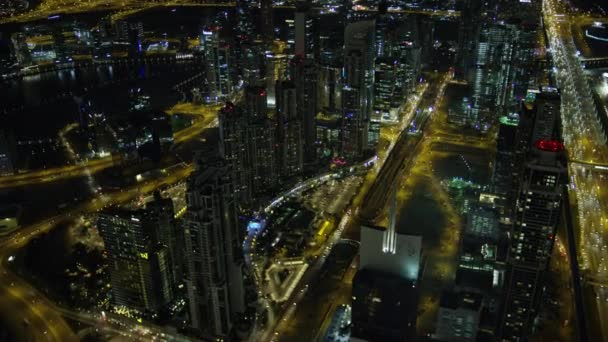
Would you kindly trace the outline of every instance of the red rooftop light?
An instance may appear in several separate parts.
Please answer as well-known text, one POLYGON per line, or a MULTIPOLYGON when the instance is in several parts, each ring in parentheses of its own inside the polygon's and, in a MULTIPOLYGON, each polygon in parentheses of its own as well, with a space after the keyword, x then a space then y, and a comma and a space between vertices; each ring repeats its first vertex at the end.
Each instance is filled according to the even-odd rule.
POLYGON ((535 147, 540 150, 545 151, 554 152, 563 151, 564 149, 564 145, 558 141, 554 140, 549 140, 541 139, 537 141, 536 140, 535 147))
POLYGON ((226 111, 233 112, 234 112, 235 108, 234 104, 232 102, 228 101, 227 100, 225 107, 224 107, 226 111))

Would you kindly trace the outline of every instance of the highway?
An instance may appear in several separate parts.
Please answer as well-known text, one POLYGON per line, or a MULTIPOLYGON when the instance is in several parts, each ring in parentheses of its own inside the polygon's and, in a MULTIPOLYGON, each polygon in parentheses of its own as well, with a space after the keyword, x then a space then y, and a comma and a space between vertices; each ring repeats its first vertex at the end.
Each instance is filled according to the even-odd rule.
POLYGON ((186 6, 209 7, 234 7, 234 2, 221 2, 217 3, 192 0, 177 0, 162 2, 151 0, 42 0, 40 4, 30 11, 0 20, 0 24, 13 22, 22 23, 49 18, 53 18, 54 16, 88 12, 103 11, 119 11, 112 15, 112 21, 123 19, 128 16, 143 10, 158 7, 173 7, 186 6))
POLYGON ((0 176, 0 188, 6 188, 49 183, 72 178, 85 176, 89 173, 93 174, 114 166, 120 164, 122 158, 113 158, 110 156, 102 158, 87 160, 70 165, 60 167, 14 174, 15 175, 0 176))
MULTIPOLYGON (((120 20, 143 10, 161 7, 178 7, 182 6, 189 7, 214 7, 227 8, 235 6, 235 2, 209 2, 197 0, 176 0, 161 2, 154 0, 42 0, 40 5, 36 6, 35 9, 10 17, 0 20, 0 24, 15 22, 22 23, 49 18, 53 18, 54 16, 97 11, 117 11, 111 16, 112 21, 120 20)), ((452 17, 460 17, 460 11, 417 8, 409 8, 403 9, 389 8, 388 12, 398 14, 415 14, 429 16, 452 17)), ((370 12, 378 12, 373 8, 369 8, 362 6, 354 6, 355 11, 370 12)), ((279 9, 295 9, 295 6, 289 5, 273 6, 279 9)), ((331 10, 319 6, 316 10, 332 12, 331 10)))
MULTIPOLYGON (((120 155, 116 156, 108 156, 96 159, 92 159, 78 160, 78 156, 72 148, 67 138, 66 134, 79 126, 74 123, 59 131, 59 140, 64 146, 73 164, 60 167, 19 173, 12 175, 0 176, 0 189, 35 185, 49 183, 77 177, 89 177, 101 171, 121 164, 123 159, 120 155)), ((209 106, 203 105, 193 105, 189 103, 180 103, 166 111, 170 116, 178 113, 193 116, 193 121, 192 125, 174 133, 174 147, 197 138, 207 128, 217 127, 218 123, 217 116, 217 111, 220 106, 216 105, 209 106)))
MULTIPOLYGON (((608 285, 608 269, 607 260, 608 254, 606 230, 606 210, 608 203, 608 196, 601 190, 604 186, 603 176, 584 164, 604 163, 608 162, 608 149, 606 145, 606 138, 600 124, 589 84, 581 65, 572 35, 571 24, 575 19, 571 18, 566 4, 553 0, 543 0, 544 23, 554 64, 553 71, 562 97, 561 113, 563 126, 563 135, 569 160, 575 160, 583 163, 569 163, 569 173, 571 180, 569 195, 575 214, 574 226, 578 232, 577 241, 581 272, 588 285, 593 287, 595 298, 589 298, 586 303, 595 303, 595 308, 586 308, 590 314, 599 317, 599 323, 608 320, 608 292, 604 285, 608 285)), ((600 326, 590 327, 593 333, 601 334, 602 341, 608 341, 608 324, 599 324, 600 326)))

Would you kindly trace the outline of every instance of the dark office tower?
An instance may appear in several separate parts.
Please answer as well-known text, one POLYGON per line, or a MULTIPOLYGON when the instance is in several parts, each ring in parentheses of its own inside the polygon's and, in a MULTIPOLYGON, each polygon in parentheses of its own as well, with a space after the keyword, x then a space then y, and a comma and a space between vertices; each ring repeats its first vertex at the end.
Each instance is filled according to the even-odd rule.
POLYGON ((322 67, 337 67, 342 70, 343 64, 343 59, 342 55, 343 51, 344 33, 344 29, 345 25, 342 17, 336 14, 326 14, 319 18, 318 40, 319 56, 319 62, 322 67))
POLYGON ((563 188, 567 181, 565 156, 563 144, 555 140, 537 140, 525 168, 517 202, 508 263, 508 271, 501 330, 500 335, 503 341, 523 341, 530 336, 533 322, 537 316, 545 280, 545 274, 548 268, 561 211, 563 188))
POLYGON ((295 55, 311 59, 315 57, 314 30, 313 23, 314 25, 313 19, 310 13, 310 3, 306 0, 296 0, 295 23, 295 55))
POLYGON ((389 18, 387 14, 387 4, 385 1, 381 1, 378 5, 378 14, 375 20, 375 57, 382 57, 389 52, 389 48, 387 45, 387 41, 389 38, 388 26, 388 22, 389 18))
POLYGON ((168 248, 170 260, 172 267, 172 273, 174 280, 174 284, 179 284, 183 279, 184 273, 184 261, 183 250, 184 246, 183 231, 181 227, 176 223, 174 205, 171 198, 163 198, 158 191, 154 193, 154 199, 146 204, 146 210, 144 213, 144 222, 150 222, 153 229, 153 240, 158 241, 168 248))
POLYGON ((279 174, 285 178, 294 176, 302 172, 303 168, 303 141, 302 126, 297 113, 296 96, 296 87, 293 81, 278 81, 276 85, 276 110, 277 132, 277 142, 278 148, 277 155, 277 160, 279 167, 279 174))
POLYGON ((20 66, 29 66, 32 62, 31 54, 29 48, 27 44, 27 38, 24 33, 18 32, 11 35, 12 49, 13 53, 15 56, 20 66))
POLYGON ((359 159, 369 147, 368 142, 369 123, 373 106, 373 81, 375 36, 374 21, 359 21, 348 25, 345 30, 345 42, 343 80, 342 103, 343 118, 342 147, 342 153, 348 160, 359 159))
POLYGON ((457 4, 461 13, 459 26, 458 43, 458 50, 456 58, 456 77, 463 79, 468 80, 469 76, 468 75, 471 68, 475 49, 477 45, 479 27, 481 22, 482 1, 476 0, 460 0, 457 4))
POLYGON ((245 301, 243 279, 242 234, 238 220, 235 190, 228 163, 221 159, 197 160, 197 168, 188 181, 187 201, 188 208, 184 218, 185 224, 185 254, 187 269, 186 284, 190 316, 190 326, 204 337, 216 340, 229 340, 236 323, 245 310, 245 301))
POLYGON ((417 299, 418 295, 416 288, 411 281, 385 272, 364 269, 357 272, 353 280, 352 299, 352 316, 351 341, 380 341, 393 342, 412 341, 415 337, 417 299))
POLYGON ((118 311, 132 317, 142 317, 155 318, 163 312, 173 300, 175 287, 172 260, 169 246, 170 242, 162 239, 170 239, 170 233, 165 234, 161 232, 171 229, 157 211, 145 209, 132 211, 115 208, 106 211, 100 214, 98 220, 98 230, 103 240, 109 259, 110 276, 112 288, 112 301, 118 311))
POLYGON ((64 27, 62 25, 52 26, 53 49, 56 55, 56 60, 60 60, 63 62, 66 57, 67 59, 68 50, 67 52, 66 40, 63 31, 64 27))
POLYGON ((425 67, 429 66, 432 60, 433 45, 434 41, 434 36, 435 26, 434 19, 430 16, 422 16, 418 21, 419 28, 418 30, 420 39, 419 42, 421 57, 421 64, 425 67))
POLYGON ((248 86, 245 90, 245 106, 244 110, 249 120, 255 120, 264 119, 268 117, 267 99, 267 94, 265 88, 260 86, 248 86))
POLYGON ((532 143, 542 139, 549 140, 556 138, 556 127, 560 118, 561 98, 559 92, 556 88, 543 87, 540 93, 536 94, 535 105, 535 114, 534 127, 532 131, 531 140, 532 143))
POLYGON ((495 193, 499 194, 503 196, 507 196, 507 199, 514 200, 510 195, 513 191, 514 182, 513 178, 516 173, 517 134, 518 132, 519 118, 518 114, 513 113, 508 116, 501 117, 499 121, 499 130, 497 139, 496 154, 496 158, 493 172, 492 181, 495 193))
POLYGON ((260 21, 262 37, 267 46, 271 45, 274 39, 274 30, 273 13, 272 0, 260 0, 260 21))
POLYGON ((298 117, 302 124, 304 159, 304 164, 314 164, 316 161, 316 129, 315 118, 317 114, 317 108, 318 102, 317 90, 318 67, 312 59, 302 59, 296 56, 293 61, 295 69, 295 81, 297 101, 296 99, 298 117))

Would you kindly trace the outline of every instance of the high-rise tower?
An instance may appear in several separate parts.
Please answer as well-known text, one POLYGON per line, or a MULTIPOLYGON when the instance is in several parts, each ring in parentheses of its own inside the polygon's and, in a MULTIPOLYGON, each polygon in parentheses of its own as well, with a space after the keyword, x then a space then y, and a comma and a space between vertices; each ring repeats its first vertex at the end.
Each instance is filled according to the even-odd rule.
POLYGON ((188 208, 184 218, 185 222, 185 256, 187 268, 186 284, 189 302, 190 326, 205 336, 215 339, 226 339, 233 331, 235 323, 245 311, 245 300, 243 280, 242 234, 238 220, 235 191, 229 165, 222 159, 210 158, 197 161, 197 169, 189 180, 187 195, 188 208))
POLYGON ((174 261, 171 251, 176 232, 171 217, 168 221, 166 215, 173 215, 171 206, 169 211, 156 211, 153 207, 134 211, 116 208, 100 213, 98 220, 98 229, 108 253, 113 304, 121 311, 130 316, 155 318, 164 311, 174 299, 175 293, 175 284, 174 261))
POLYGON ((348 25, 345 30, 344 70, 344 85, 342 95, 343 122, 342 141, 343 155, 349 159, 356 159, 361 157, 368 146, 369 123, 373 107, 374 59, 374 48, 375 28, 374 21, 360 21, 348 25))
POLYGON ((567 181, 565 157, 562 144, 554 140, 538 140, 533 148, 531 157, 526 166, 516 206, 515 220, 511 238, 511 244, 508 262, 506 292, 500 335, 503 340, 514 341, 523 341, 531 332, 533 321, 537 315, 557 229, 561 213, 563 187, 567 181))
POLYGON ((276 110, 277 132, 278 154, 277 160, 279 168, 280 175, 284 177, 290 177, 301 173, 303 169, 303 140, 302 123, 298 116, 296 102, 296 87, 293 81, 278 81, 276 87, 276 110))

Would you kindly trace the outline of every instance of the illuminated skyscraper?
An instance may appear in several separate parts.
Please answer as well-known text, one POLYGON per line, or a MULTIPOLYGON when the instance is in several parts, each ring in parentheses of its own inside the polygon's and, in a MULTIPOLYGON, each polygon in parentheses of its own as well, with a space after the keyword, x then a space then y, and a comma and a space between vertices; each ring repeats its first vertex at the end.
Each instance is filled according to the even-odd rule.
POLYGON ((206 74, 204 92, 207 102, 213 102, 224 99, 230 95, 232 88, 230 79, 229 58, 229 49, 224 44, 220 42, 218 29, 215 27, 208 27, 203 29, 200 38, 200 42, 204 50, 206 74))
POLYGON ((165 219, 165 215, 173 216, 172 207, 170 211, 162 212, 149 208, 133 211, 118 209, 111 209, 100 214, 98 220, 98 229, 108 254, 110 276, 112 288, 112 301, 117 311, 132 317, 142 317, 155 318, 162 313, 175 298, 175 277, 171 252, 175 231, 172 225, 172 216, 169 221, 165 219))
POLYGON ((190 326, 203 336, 215 340, 227 340, 234 328, 235 323, 245 311, 245 300, 243 280, 242 234, 238 220, 235 191, 228 163, 221 159, 197 160, 197 169, 189 180, 187 195, 188 208, 184 218, 185 222, 185 256, 187 268, 186 284, 188 297, 190 326))
POLYGON ((419 75, 421 67, 421 50, 418 37, 418 29, 416 23, 415 17, 410 17, 407 21, 401 24, 395 31, 395 41, 391 47, 392 56, 396 58, 398 62, 396 73, 396 79, 393 103, 397 104, 401 104, 403 98, 413 91, 419 75))
POLYGON ((233 188, 240 205, 243 206, 249 204, 252 200, 252 171, 249 162, 249 152, 246 145, 247 137, 247 130, 246 123, 242 109, 231 103, 227 103, 224 107, 220 109, 218 116, 219 121, 220 147, 220 154, 230 166, 230 170, 232 173, 233 188))
POLYGON ((395 81, 397 69, 397 61, 393 58, 381 58, 376 59, 374 83, 374 115, 371 117, 379 122, 382 117, 388 118, 390 109, 391 109, 395 87, 395 81))
POLYGON ((558 141, 559 135, 559 94, 551 89, 546 88, 537 97, 532 119, 524 116, 522 130, 525 134, 520 139, 524 141, 529 137, 528 144, 532 145, 528 150, 524 163, 523 174, 521 179, 515 208, 507 270, 506 294, 503 305, 503 312, 499 334, 503 340, 521 341, 530 336, 534 320, 537 316, 546 278, 546 274, 553 249, 556 231, 562 214, 562 197, 567 179, 566 159, 563 145, 558 141))
POLYGON ((556 231, 561 215, 564 185, 567 181, 565 157, 562 144, 553 140, 537 140, 524 172, 523 180, 517 201, 514 225, 511 238, 511 244, 507 272, 506 295, 504 299, 504 313, 502 317, 500 335, 504 341, 522 341, 530 335, 533 322, 537 315, 543 291, 545 279, 553 249, 556 231))
POLYGON ((264 193, 276 186, 278 179, 275 157, 275 124, 268 118, 266 92, 263 87, 251 86, 245 89, 245 100, 240 106, 229 103, 219 111, 220 145, 220 154, 231 166, 232 177, 239 200, 239 206, 248 207, 254 203, 260 193, 264 193))

